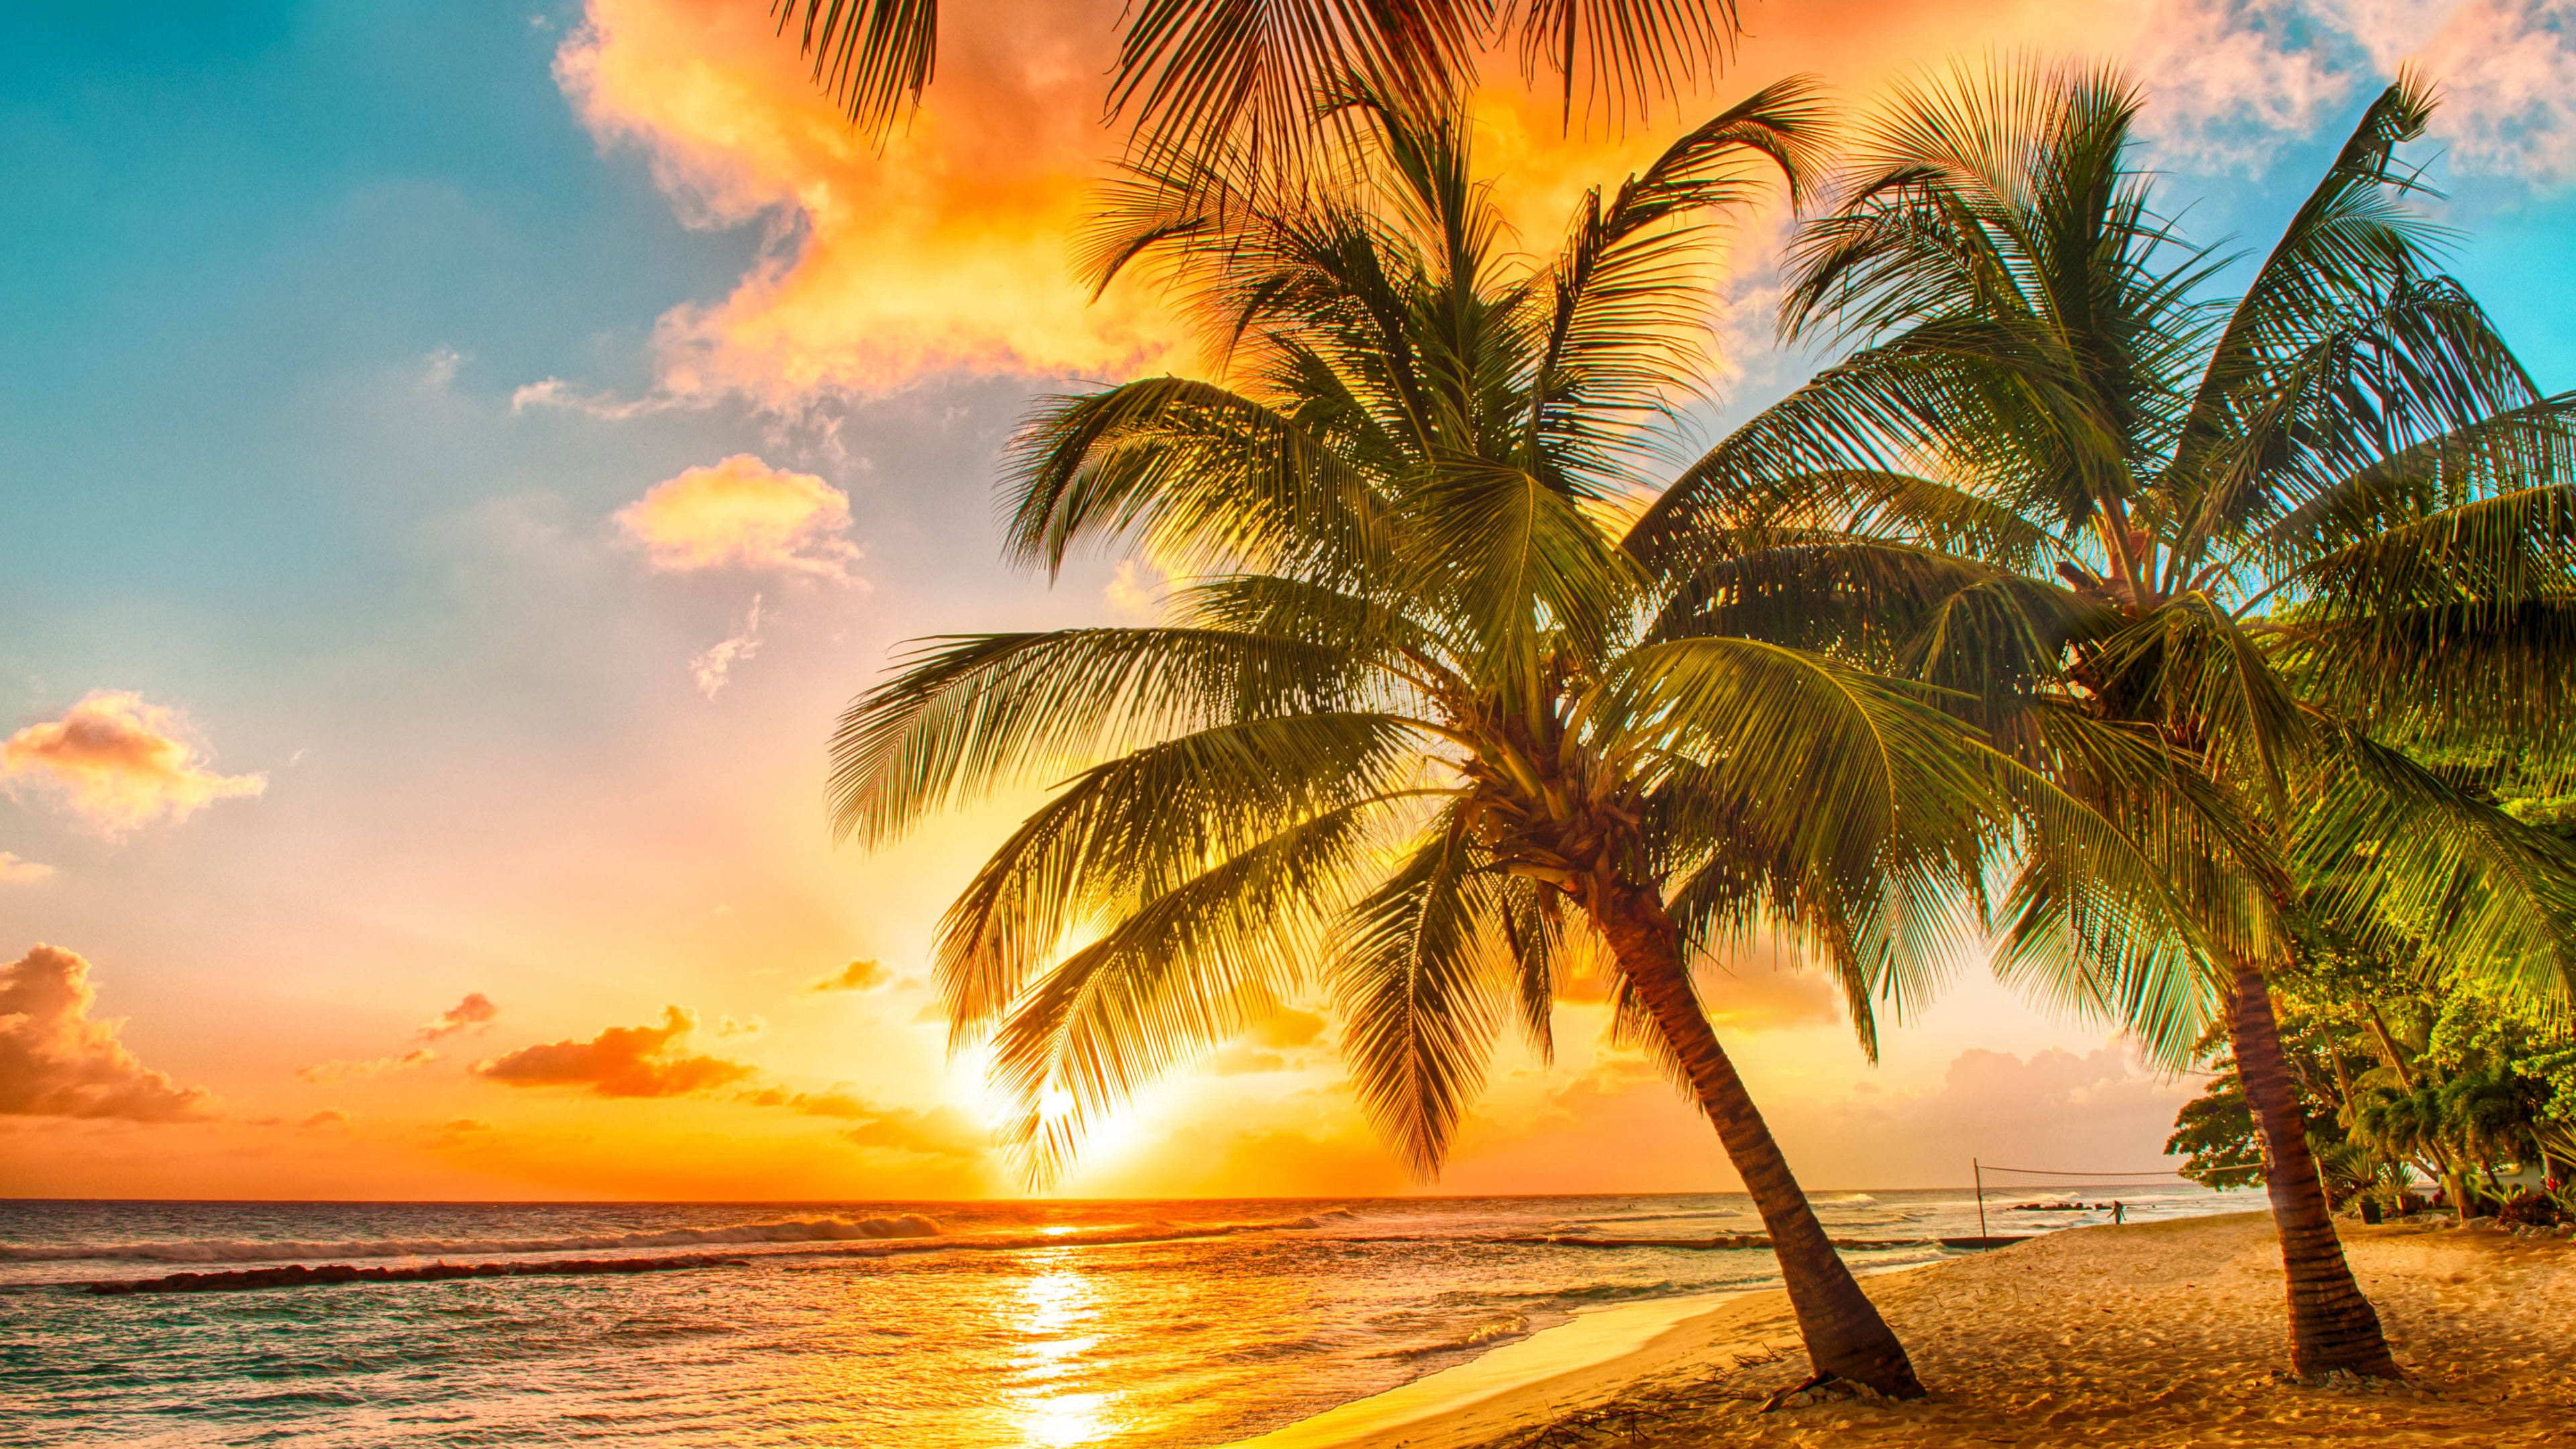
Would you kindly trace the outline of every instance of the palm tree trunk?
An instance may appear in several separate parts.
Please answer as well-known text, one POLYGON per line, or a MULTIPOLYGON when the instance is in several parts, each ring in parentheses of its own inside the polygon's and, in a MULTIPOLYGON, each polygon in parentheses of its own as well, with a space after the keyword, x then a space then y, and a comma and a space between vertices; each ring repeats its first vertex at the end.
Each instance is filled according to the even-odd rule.
POLYGON ((1690 988, 1676 930, 1654 890, 1618 882, 1594 890, 1588 904, 1634 990, 1685 1071, 1692 1088, 1765 1222, 1815 1374, 1859 1383, 1890 1397, 1911 1399, 1925 1396, 1905 1350, 1838 1256, 1690 988))
POLYGON ((2358 1288, 2340 1247, 2317 1168, 2306 1138, 2305 1120, 2285 1056, 2267 982, 2259 969, 2239 962, 2227 1007, 2229 1031, 2236 1064, 2254 1115, 2265 1162, 2265 1182, 2283 1255, 2292 1334, 2291 1369, 2301 1377, 2340 1369, 2371 1377, 2402 1377, 2385 1342, 2375 1310, 2358 1288))

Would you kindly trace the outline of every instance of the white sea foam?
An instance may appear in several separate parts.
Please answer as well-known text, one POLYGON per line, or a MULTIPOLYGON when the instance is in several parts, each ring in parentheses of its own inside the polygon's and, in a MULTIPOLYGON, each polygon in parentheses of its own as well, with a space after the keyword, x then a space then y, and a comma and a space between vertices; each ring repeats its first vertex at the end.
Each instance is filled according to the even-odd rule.
POLYGON ((800 1243, 930 1237, 941 1234, 938 1223, 915 1213, 891 1217, 802 1219, 705 1228, 530 1238, 440 1238, 321 1241, 273 1241, 230 1239, 188 1239, 110 1244, 0 1244, 0 1261, 118 1260, 179 1263, 277 1262, 325 1258, 332 1260, 460 1255, 495 1255, 611 1251, 718 1244, 800 1243))

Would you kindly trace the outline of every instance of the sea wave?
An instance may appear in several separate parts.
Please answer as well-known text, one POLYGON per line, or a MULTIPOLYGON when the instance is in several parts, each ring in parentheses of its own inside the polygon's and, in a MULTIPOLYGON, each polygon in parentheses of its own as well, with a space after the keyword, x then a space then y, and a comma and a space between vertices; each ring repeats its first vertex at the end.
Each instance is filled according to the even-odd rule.
POLYGON ((1485 1348, 1507 1339, 1519 1337, 1531 1332, 1531 1324, 1525 1315, 1516 1312, 1477 1323, 1455 1336, 1389 1348, 1370 1356, 1388 1359, 1412 1359, 1437 1354, 1485 1348))
POLYGON ((704 1228, 684 1228, 644 1232, 521 1238, 406 1238, 329 1241, 275 1241, 232 1239, 187 1239, 106 1244, 0 1244, 0 1262, 108 1260, 185 1263, 278 1262, 314 1258, 346 1259, 612 1251, 717 1244, 803 1243, 933 1237, 941 1234, 940 1225, 925 1216, 907 1213, 891 1217, 799 1219, 704 1228))

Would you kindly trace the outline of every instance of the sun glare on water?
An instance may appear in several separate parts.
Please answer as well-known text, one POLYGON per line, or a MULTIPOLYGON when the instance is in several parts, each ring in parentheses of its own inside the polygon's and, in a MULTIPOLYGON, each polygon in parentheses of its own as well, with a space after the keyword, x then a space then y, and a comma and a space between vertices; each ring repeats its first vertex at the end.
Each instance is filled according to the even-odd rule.
POLYGON ((1023 1444, 1054 1449, 1103 1441, 1122 1426, 1112 1412, 1119 1394, 1085 1388, 1081 1360, 1100 1340, 1090 1331, 1099 1313, 1099 1289, 1077 1266, 1070 1250, 1053 1250, 1042 1257, 1062 1265, 1046 1267, 1021 1285, 1016 1327, 1022 1337, 1018 1368, 1019 1395, 1015 1415, 1023 1444))

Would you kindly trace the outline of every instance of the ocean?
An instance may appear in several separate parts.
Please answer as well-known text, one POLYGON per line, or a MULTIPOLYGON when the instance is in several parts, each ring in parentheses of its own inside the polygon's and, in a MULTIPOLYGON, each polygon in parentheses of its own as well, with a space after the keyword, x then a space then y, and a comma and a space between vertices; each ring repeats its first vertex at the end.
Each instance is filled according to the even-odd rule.
MULTIPOLYGON (((968 1449, 1218 1446, 1407 1382, 1605 1304, 1775 1284, 1769 1252, 1504 1240, 1701 1238, 1762 1231, 1741 1194, 1468 1199, 782 1204, 437 1204, 0 1201, 0 1446, 152 1446, 841 1445, 968 1449), (293 1263, 385 1268, 680 1256, 732 1260, 674 1271, 313 1284, 235 1292, 101 1295, 85 1285, 187 1272, 238 1272, 293 1263)), ((1929 1262, 1948 1253, 1936 1240, 1978 1232, 1975 1199, 1964 1190, 1818 1193, 1818 1212, 1834 1236, 1890 1244, 1846 1251, 1861 1271, 1929 1262)), ((2215 1194, 2170 1182, 2086 1185, 2085 1202, 2124 1201, 2135 1220, 2261 1207, 2260 1194, 2215 1194)), ((2013 1234, 2107 1220, 2106 1211, 2015 1211, 2027 1191, 1988 1196, 1990 1230, 2013 1234)))

